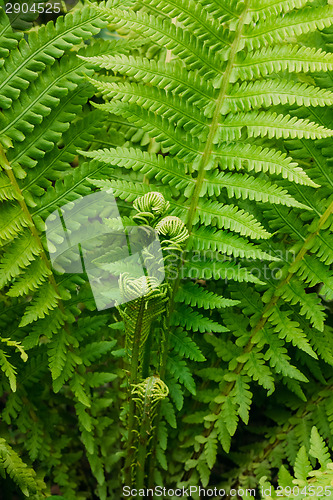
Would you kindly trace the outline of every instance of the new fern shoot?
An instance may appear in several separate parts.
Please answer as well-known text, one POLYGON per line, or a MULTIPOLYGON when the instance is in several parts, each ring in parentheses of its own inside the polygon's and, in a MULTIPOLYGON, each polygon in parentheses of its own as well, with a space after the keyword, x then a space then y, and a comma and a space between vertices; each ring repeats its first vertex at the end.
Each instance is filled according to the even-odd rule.
MULTIPOLYGON (((332 495, 333 384, 333 235, 332 113, 333 95, 333 7, 328 0, 196 0, 82 1, 46 22, 40 17, 14 19, 0 0, 0 374, 0 453, 1 487, 5 500, 63 498, 67 500, 107 500, 123 498, 127 490, 150 488, 189 488, 193 499, 199 499, 198 487, 238 491, 238 496, 262 498, 325 496, 332 495), (114 307, 98 311, 86 271, 66 273, 52 266, 46 234, 46 219, 90 194, 110 190, 116 198, 122 224, 155 234, 162 249, 159 258, 148 248, 141 250, 144 261, 165 277, 161 283, 148 273, 138 277, 131 268, 119 268, 119 303, 114 307)), ((100 213, 100 223, 112 229, 121 223, 100 213)))

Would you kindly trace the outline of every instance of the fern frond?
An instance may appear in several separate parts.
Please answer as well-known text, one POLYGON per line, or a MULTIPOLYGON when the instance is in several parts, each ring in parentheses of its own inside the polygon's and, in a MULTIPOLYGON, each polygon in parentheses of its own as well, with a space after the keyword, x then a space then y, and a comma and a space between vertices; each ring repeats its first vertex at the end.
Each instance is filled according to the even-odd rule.
POLYGON ((19 326, 25 326, 39 318, 44 318, 47 314, 50 309, 54 309, 57 305, 60 298, 53 286, 49 282, 41 286, 38 291, 35 295, 31 303, 27 306, 19 326))
POLYGON ((299 303, 301 307, 300 311, 305 317, 311 321, 314 327, 320 331, 323 331, 325 318, 324 308, 320 300, 316 294, 312 293, 306 293, 302 284, 295 279, 293 281, 285 284, 284 286, 279 289, 278 294, 285 300, 293 304, 299 303))
POLYGON ((147 152, 132 148, 115 148, 117 149, 88 151, 82 154, 86 156, 102 162, 108 165, 119 166, 128 169, 138 170, 148 178, 154 177, 158 180, 182 190, 186 196, 190 196, 195 184, 186 174, 186 167, 183 162, 175 158, 168 156, 164 157, 160 155, 154 155, 147 152))
POLYGON ((206 106, 212 101, 212 97, 216 91, 209 81, 205 81, 204 88, 201 83, 201 78, 194 72, 189 72, 180 64, 176 61, 171 61, 170 64, 166 65, 160 61, 151 60, 132 56, 111 56, 103 55, 92 57, 83 57, 89 64, 110 70, 116 73, 129 76, 139 81, 147 83, 153 83, 156 87, 167 90, 176 95, 180 93, 191 102, 198 106, 206 106))
POLYGON ((209 309, 229 307, 230 306, 235 305, 239 302, 233 300, 222 297, 214 293, 195 283, 191 282, 186 282, 188 283, 183 283, 177 294, 175 298, 176 302, 186 302, 184 303, 193 307, 197 306, 200 308, 209 309))
POLYGON ((285 154, 271 148, 265 148, 251 144, 241 143, 229 144, 224 145, 223 150, 214 153, 222 169, 246 169, 250 171, 261 172, 268 172, 271 174, 280 174, 284 178, 297 183, 307 185, 314 187, 319 187, 319 185, 314 183, 302 169, 285 154))
POLYGON ((300 372, 297 368, 290 363, 290 357, 287 353, 287 349, 282 345, 284 345, 283 341, 279 339, 279 337, 268 328, 263 328, 263 338, 265 342, 269 347, 265 354, 265 359, 269 361, 270 366, 279 374, 280 372, 283 376, 300 381, 307 382, 308 380, 304 374, 300 372))
POLYGON ((61 140, 62 135, 68 130, 68 126, 75 116, 81 112, 82 106, 86 101, 90 97, 91 93, 89 89, 84 90, 79 86, 62 98, 58 106, 46 117, 43 120, 40 124, 35 126, 32 132, 26 136, 24 142, 15 143, 15 148, 8 151, 8 157, 15 175, 20 179, 26 177, 26 182, 21 190, 27 190, 26 197, 31 190, 31 186, 36 178, 36 182, 43 187, 43 177, 42 172, 48 171, 48 164, 52 173, 52 163, 57 161, 57 155, 54 154, 51 160, 52 151, 56 143, 61 140), (44 162, 40 161, 49 153, 48 160, 44 162), (39 175, 35 171, 30 169, 36 168, 37 162, 39 175))
POLYGON ((134 200, 138 197, 150 192, 151 190, 147 185, 134 182, 117 180, 108 180, 88 179, 90 183, 98 187, 107 189, 112 188, 114 195, 119 198, 130 202, 134 200))
POLYGON ((320 261, 316 260, 311 256, 307 255, 308 256, 304 256, 303 260, 298 263, 294 264, 291 269, 302 279, 311 286, 317 285, 319 283, 324 283, 321 291, 322 295, 326 295, 328 300, 333 299, 333 276, 332 272, 327 273, 327 269, 320 261))
POLYGON ((170 339, 170 344, 173 349, 181 356, 186 357, 195 361, 205 361, 206 358, 203 356, 199 348, 195 342, 190 338, 184 330, 178 328, 171 334, 170 339))
POLYGON ((273 73, 287 70, 291 72, 326 71, 333 69, 333 55, 322 50, 305 46, 291 45, 277 45, 267 46, 246 55, 240 53, 238 57, 238 62, 233 70, 232 80, 236 81, 238 78, 248 80, 256 78, 264 77, 273 73))
POLYGON ((289 12, 282 16, 277 26, 276 21, 276 17, 272 15, 248 29, 244 37, 244 42, 249 49, 258 48, 263 45, 284 41, 286 39, 308 33, 317 30, 321 30, 328 27, 332 24, 333 16, 333 9, 331 5, 327 5, 323 7, 307 7, 293 12, 289 12))
POLYGON ((333 93, 327 90, 303 83, 297 83, 286 80, 274 79, 265 81, 259 80, 252 82, 244 82, 240 85, 236 83, 232 87, 231 91, 226 99, 222 113, 230 112, 234 113, 238 111, 248 111, 264 107, 281 104, 286 104, 291 105, 296 104, 300 106, 322 106, 331 105, 333 101, 333 93))
POLYGON ((274 15, 280 14, 282 12, 288 12, 292 10, 297 8, 301 8, 312 2, 312 0, 268 0, 266 1, 256 0, 251 4, 250 11, 253 16, 254 20, 258 20, 260 18, 264 19, 268 16, 273 14, 274 15))
POLYGON ((207 332, 224 332, 228 330, 218 323, 209 319, 208 317, 205 317, 188 306, 184 305, 182 306, 178 306, 177 310, 174 313, 173 320, 173 324, 177 326, 179 325, 184 327, 188 330, 199 331, 202 333, 207 332))
POLYGON ((308 208, 305 205, 301 204, 294 199, 284 190, 278 186, 262 179, 249 176, 245 174, 229 173, 219 173, 219 174, 211 176, 212 181, 208 176, 207 183, 207 190, 209 195, 215 194, 219 195, 224 187, 228 193, 228 197, 233 197, 265 202, 275 203, 290 206, 296 206, 304 209, 308 208))
POLYGON ((63 53, 81 42, 82 38, 86 38, 99 32, 105 24, 96 11, 93 6, 86 6, 81 9, 74 10, 64 17, 58 17, 55 24, 51 21, 46 25, 44 25, 31 32, 27 40, 23 38, 20 42, 16 51, 12 50, 2 69, 0 81, 0 103, 2 108, 9 108, 14 100, 18 98, 22 90, 27 89, 31 83, 39 76, 40 71, 44 70, 46 65, 52 65, 56 59, 60 57, 63 53))
POLYGON ((190 69, 197 69, 202 75, 206 79, 213 77, 217 74, 215 57, 210 52, 209 47, 204 47, 204 55, 202 52, 202 45, 197 37, 187 30, 183 30, 182 28, 171 23, 171 19, 162 19, 142 12, 137 14, 131 11, 120 11, 114 8, 109 15, 113 22, 117 22, 120 26, 132 29, 138 33, 150 38, 154 42, 163 46, 181 57, 190 69), (204 73, 202 63, 205 68, 209 67, 209 73, 204 73))
POLYGON ((274 138, 301 138, 312 139, 329 137, 333 135, 332 131, 318 124, 305 119, 298 119, 289 115, 278 114, 264 111, 258 113, 252 112, 246 113, 242 113, 235 115, 227 115, 217 131, 214 141, 217 143, 221 141, 232 141, 241 139, 242 135, 242 129, 245 128, 249 137, 267 136, 269 139, 274 138))
POLYGON ((207 226, 216 226, 220 228, 229 229, 238 232, 242 235, 249 236, 253 238, 268 238, 271 236, 252 215, 240 209, 233 205, 224 205, 216 201, 204 201, 199 203, 197 211, 197 216, 193 223, 196 223, 199 219, 207 226))
POLYGON ((242 268, 241 266, 227 260, 222 262, 217 259, 215 260, 211 260, 204 256, 200 261, 196 255, 195 259, 189 259, 185 264, 182 273, 184 278, 199 279, 212 279, 216 280, 220 279, 225 280, 233 280, 241 282, 250 282, 260 284, 264 283, 259 279, 246 268, 242 268))
POLYGON ((152 9, 158 9, 159 12, 163 13, 169 18, 177 18, 177 23, 192 31, 196 36, 212 46, 214 46, 215 50, 220 50, 224 48, 226 42, 220 29, 220 24, 219 19, 214 18, 208 14, 203 3, 199 4, 192 0, 188 1, 180 0, 173 0, 167 3, 159 0, 155 0, 148 6, 152 9))
MULTIPOLYGON (((14 32, 11 27, 10 21, 4 10, 1 4, 0 11, 0 58, 6 58, 10 53, 10 51, 14 50, 17 45, 19 41, 23 36, 23 32, 14 32)), ((2 68, 4 61, 0 62, 2 68)))
POLYGON ((15 237, 18 233, 23 232, 24 228, 29 227, 30 222, 26 215, 21 210, 19 206, 8 203, 1 207, 2 211, 2 219, 0 225, 0 238, 4 242, 9 241, 15 237))
POLYGON ((29 89, 29 97, 24 93, 22 97, 14 102, 11 108, 0 117, 0 121, 1 127, 0 134, 10 137, 16 141, 21 142, 25 139, 26 135, 32 132, 35 126, 42 122, 43 119, 51 113, 51 110, 58 106, 62 98, 71 90, 73 91, 78 84, 82 81, 82 75, 79 74, 79 70, 85 65, 74 55, 62 58, 60 63, 56 63, 49 67, 39 75, 38 79, 31 83, 29 89))
POLYGON ((196 390, 195 383, 191 373, 185 361, 180 359, 178 355, 173 355, 168 357, 167 371, 177 380, 186 387, 191 394, 195 394, 196 390))
POLYGON ((301 329, 299 324, 295 321, 292 321, 289 317, 292 311, 282 311, 276 306, 272 311, 271 309, 269 316, 267 316, 268 321, 275 326, 275 330, 279 337, 293 343, 293 345, 297 347, 316 359, 317 359, 317 356, 311 347, 304 333, 301 329))
POLYGON ((209 251, 216 252, 220 252, 227 255, 232 255, 236 257, 255 259, 278 260, 277 258, 261 250, 258 246, 251 243, 245 239, 226 231, 219 230, 219 231, 212 230, 209 228, 202 227, 193 229, 190 245, 191 249, 202 251, 206 251, 206 255, 209 251))
POLYGON ((0 348, 0 366, 1 370, 5 375, 8 379, 10 385, 11 391, 16 392, 17 385, 16 378, 17 372, 16 368, 12 365, 8 359, 8 354, 0 348))
POLYGON ((309 453, 315 458, 317 458, 321 466, 324 467, 330 462, 330 456, 326 446, 323 440, 319 434, 317 428, 313 427, 311 431, 311 435, 310 448, 309 453))
MULTIPOLYGON (((165 116, 169 120, 174 122, 179 127, 183 127, 183 129, 192 133, 202 141, 207 137, 207 120, 193 115, 190 103, 182 102, 175 95, 173 99, 160 89, 150 88, 132 83, 99 82, 90 78, 90 82, 95 85, 97 89, 101 91, 104 97, 115 101, 120 100, 125 103, 135 104, 153 113, 165 116)), ((100 109, 109 109, 107 104, 104 106, 100 106, 100 109)))
POLYGON ((2 257, 0 267, 1 271, 1 281, 0 279, 1 288, 5 286, 12 278, 16 278, 22 271, 22 269, 26 268, 35 258, 40 253, 40 249, 29 230, 25 230, 20 239, 11 243, 5 247, 4 253, 2 257))
POLYGON ((164 151, 176 155, 185 161, 190 161, 197 157, 197 153, 200 148, 198 139, 189 135, 185 136, 178 130, 166 119, 151 112, 145 112, 139 107, 135 105, 130 105, 126 103, 113 102, 104 104, 95 104, 95 107, 114 114, 123 116, 130 122, 150 133, 154 135, 156 140, 162 144, 164 151))
POLYGON ((30 493, 35 494, 38 492, 37 480, 35 471, 29 467, 22 460, 19 456, 8 444, 5 439, 1 438, 0 441, 0 465, 4 473, 7 473, 10 477, 19 487, 25 496, 29 496, 30 493))
POLYGON ((267 366, 266 361, 263 354, 255 349, 250 352, 242 355, 237 358, 239 362, 244 363, 244 371, 251 379, 256 381, 263 387, 268 391, 268 395, 272 394, 275 389, 275 384, 273 375, 271 369, 267 366))

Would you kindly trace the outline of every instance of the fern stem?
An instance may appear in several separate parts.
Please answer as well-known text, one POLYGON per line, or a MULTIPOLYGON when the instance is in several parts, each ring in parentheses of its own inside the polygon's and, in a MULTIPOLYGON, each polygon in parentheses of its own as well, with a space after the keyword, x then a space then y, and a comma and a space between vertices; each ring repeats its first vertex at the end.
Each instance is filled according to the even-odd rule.
MULTIPOLYGON (((253 344, 253 339, 256 333, 262 329, 263 329, 267 321, 268 313, 277 303, 280 298, 277 292, 278 290, 290 281, 294 274, 293 267, 302 260, 308 251, 311 242, 318 234, 328 219, 331 214, 333 214, 333 203, 332 201, 319 220, 315 231, 309 234, 295 258, 288 273, 287 277, 280 281, 274 292, 273 296, 265 308, 257 324, 252 330, 250 338, 247 344, 244 348, 243 354, 251 351, 253 344)), ((233 381, 227 383, 223 392, 222 395, 227 396, 229 395, 234 386, 235 382, 233 381)), ((199 458, 202 453, 204 448, 204 444, 202 444, 197 452, 193 453, 191 458, 195 460, 199 458)), ((212 425, 203 432, 203 437, 208 437, 214 429, 215 424, 213 421, 212 425)), ((240 362, 239 361, 233 373, 239 374, 245 364, 240 362)), ((192 474, 192 469, 191 469, 183 475, 182 481, 188 481, 192 474)), ((218 405, 214 411, 215 414, 219 414, 223 404, 224 403, 218 405)))
POLYGON ((132 385, 138 382, 138 378, 140 350, 142 322, 144 311, 144 305, 145 307, 144 299, 139 299, 139 310, 134 333, 133 336, 133 342, 131 356, 131 364, 129 382, 129 404, 128 427, 128 438, 124 473, 125 471, 125 479, 126 485, 132 485, 132 475, 131 470, 134 458, 135 449, 133 446, 135 439, 136 432, 135 425, 135 402, 131 393, 132 385))
POLYGON ((212 152, 214 139, 218 126, 222 107, 225 100, 231 74, 235 60, 244 24, 246 13, 247 15, 247 8, 245 8, 239 20, 237 31, 235 35, 235 38, 232 44, 230 54, 225 72, 224 72, 218 97, 216 101, 216 105, 202 157, 198 170, 198 175, 188 215, 187 228, 190 234, 192 229, 194 216, 200 196, 205 174, 205 170, 210 158, 212 152))
MULTIPOLYGON (((60 297, 57 284, 53 275, 49 261, 47 257, 42 243, 37 230, 25 201, 24 197, 15 177, 12 169, 3 148, 0 143, 0 164, 5 171, 12 185, 17 193, 17 200, 25 216, 29 223, 29 228, 37 244, 40 249, 40 257, 43 261, 50 272, 48 277, 49 281, 54 288, 58 296, 60 297)), ((59 301, 58 305, 62 312, 65 313, 63 303, 59 301)))
MULTIPOLYGON (((156 411, 155 424, 153 431, 151 450, 148 463, 148 487, 151 488, 154 486, 154 472, 156 460, 156 450, 158 442, 157 433, 159 426, 161 418, 161 409, 159 404, 156 411)), ((162 352, 162 358, 161 365, 159 371, 159 376, 163 381, 165 377, 167 358, 168 352, 169 336, 168 334, 170 326, 170 321, 174 302, 172 297, 170 297, 165 314, 166 319, 164 329, 164 341, 161 346, 162 352)))
POLYGON ((141 425, 140 433, 138 442, 138 446, 137 463, 138 463, 136 471, 136 487, 138 490, 144 488, 145 472, 145 466, 147 454, 147 449, 149 433, 150 424, 150 420, 148 414, 145 414, 141 425))
POLYGON ((149 374, 150 358, 151 351, 152 345, 152 332, 150 332, 148 336, 146 341, 145 346, 142 363, 142 370, 141 374, 143 379, 147 378, 149 374))

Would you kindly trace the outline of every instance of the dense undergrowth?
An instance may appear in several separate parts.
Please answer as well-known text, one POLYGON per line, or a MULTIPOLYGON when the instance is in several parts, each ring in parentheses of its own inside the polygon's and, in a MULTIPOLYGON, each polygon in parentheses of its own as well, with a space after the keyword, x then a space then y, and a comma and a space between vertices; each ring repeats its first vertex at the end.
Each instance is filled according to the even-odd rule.
MULTIPOLYGON (((6 500, 26 498, 109 499, 125 497, 122 486, 179 488, 193 486, 238 491, 239 498, 255 496, 301 498, 332 495, 333 398, 333 339, 332 134, 333 6, 323 0, 145 0, 135 3, 111 0, 106 3, 81 2, 50 20, 7 16, 0 2, 0 271, 1 377, 0 497, 6 500), (44 221, 59 208, 91 193, 112 188, 124 225, 150 226, 159 235, 164 257, 157 264, 166 274, 161 285, 119 270, 119 286, 124 305, 97 311, 86 273, 65 273, 52 267, 44 221)), ((103 224, 114 228, 115 220, 103 218, 103 224)))

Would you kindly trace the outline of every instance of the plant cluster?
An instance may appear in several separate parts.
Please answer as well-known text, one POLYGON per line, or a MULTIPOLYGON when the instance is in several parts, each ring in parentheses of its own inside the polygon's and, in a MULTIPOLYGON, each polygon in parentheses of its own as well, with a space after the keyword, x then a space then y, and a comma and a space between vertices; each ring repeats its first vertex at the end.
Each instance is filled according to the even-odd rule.
MULTIPOLYGON (((333 281, 332 195, 333 7, 327 0, 159 0, 84 2, 49 22, 23 25, 8 17, 0 0, 0 318, 1 490, 6 500, 20 498, 119 499, 124 485, 144 488, 198 485, 242 490, 253 487, 265 498, 309 498, 313 487, 332 493, 333 399, 333 358, 332 315, 333 281), (124 225, 149 226, 159 237, 164 258, 154 264, 166 273, 161 284, 120 271, 119 286, 125 304, 98 312, 86 273, 62 273, 51 266, 44 222, 56 210, 93 192, 113 189, 124 225)), ((118 222, 105 217, 103 223, 112 227, 118 222)))

